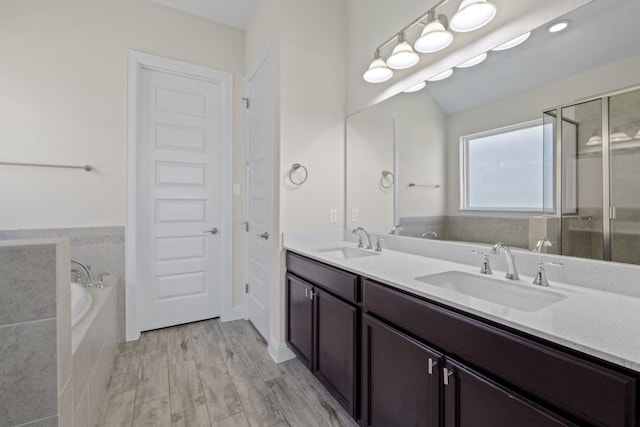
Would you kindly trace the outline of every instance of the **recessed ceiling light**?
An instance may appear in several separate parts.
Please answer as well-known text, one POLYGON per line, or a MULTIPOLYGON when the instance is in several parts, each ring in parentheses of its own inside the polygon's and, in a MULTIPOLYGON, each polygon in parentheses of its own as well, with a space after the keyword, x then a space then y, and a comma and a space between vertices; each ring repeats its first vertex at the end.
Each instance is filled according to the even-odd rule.
POLYGON ((521 44, 528 39, 531 34, 531 32, 527 32, 527 33, 521 35, 515 38, 504 43, 493 49, 493 51, 501 51, 513 48, 521 44))
POLYGON ((569 26, 570 22, 569 20, 563 20, 555 22, 548 27, 548 31, 551 33, 555 33, 563 31, 569 26))
POLYGON ((474 66, 479 64, 484 61, 487 57, 488 56, 486 52, 485 52, 460 64, 455 67, 458 68, 466 68, 474 66))
POLYGON ((426 86, 426 82, 424 81, 422 81, 417 84, 403 91, 406 93, 409 93, 416 92, 422 89, 426 86))
POLYGON ((443 80, 449 77, 453 74, 453 69, 449 69, 432 77, 433 78, 429 78, 428 81, 433 82, 443 80))

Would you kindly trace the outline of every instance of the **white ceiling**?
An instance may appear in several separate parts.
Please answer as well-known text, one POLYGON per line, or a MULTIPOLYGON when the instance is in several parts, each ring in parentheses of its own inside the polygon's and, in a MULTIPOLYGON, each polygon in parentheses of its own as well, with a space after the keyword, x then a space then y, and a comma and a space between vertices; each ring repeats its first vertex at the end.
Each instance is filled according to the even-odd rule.
POLYGON ((207 19, 241 29, 246 29, 253 15, 259 0, 151 0, 151 1, 189 13, 203 17, 207 19))
POLYGON ((427 89, 431 95, 447 113, 462 111, 504 97, 540 86, 586 70, 590 70, 619 60, 640 54, 640 27, 637 23, 637 18, 640 14, 640 0, 597 0, 570 13, 565 17, 572 21, 570 27, 563 33, 551 34, 546 31, 546 26, 533 32, 529 40, 512 50, 501 52, 489 52, 488 60, 477 66, 463 70, 456 70, 453 76, 449 79, 428 84, 427 89))

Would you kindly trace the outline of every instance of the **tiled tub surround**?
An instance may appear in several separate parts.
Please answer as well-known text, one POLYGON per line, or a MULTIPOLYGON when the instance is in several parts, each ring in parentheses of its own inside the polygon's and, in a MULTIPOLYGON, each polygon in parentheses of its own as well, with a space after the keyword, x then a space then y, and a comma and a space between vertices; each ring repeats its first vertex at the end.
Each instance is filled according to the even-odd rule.
POLYGON ((124 249, 125 237, 124 226, 108 226, 104 227, 89 227, 67 228, 11 230, 0 230, 0 240, 31 239, 58 238, 70 238, 71 252, 71 258, 81 262, 91 264, 91 270, 96 280, 99 273, 108 271, 110 279, 115 279, 118 284, 117 290, 118 310, 118 341, 124 341, 125 335, 125 288, 124 284, 125 270, 125 253, 124 249))
POLYGON ((416 281, 416 277, 454 270, 477 274, 481 259, 478 255, 470 254, 471 250, 489 251, 489 246, 427 240, 385 235, 385 248, 380 255, 342 260, 322 253, 318 249, 334 247, 341 245, 356 246, 348 230, 344 233, 284 233, 284 246, 291 251, 370 278, 380 282, 448 305, 636 371, 640 372, 640 267, 631 265, 514 251, 521 278, 516 284, 503 278, 506 268, 504 256, 491 256, 494 278, 513 286, 531 286, 538 261, 557 261, 565 263, 563 268, 548 268, 547 273, 551 286, 547 291, 563 294, 566 298, 539 310, 530 312, 521 311, 416 281))
POLYGON ((0 426, 30 425, 45 426, 69 425, 63 421, 70 419, 70 412, 65 412, 65 404, 71 396, 71 345, 69 243, 66 239, 44 239, 40 240, 0 242, 0 379, 0 426))
POLYGON ((107 280, 105 288, 101 289, 92 288, 88 289, 94 299, 91 308, 85 315, 72 329, 71 339, 72 351, 73 424, 59 424, 63 426, 93 426, 98 422, 100 408, 105 394, 107 382, 111 372, 117 347, 117 286, 114 281, 107 280))

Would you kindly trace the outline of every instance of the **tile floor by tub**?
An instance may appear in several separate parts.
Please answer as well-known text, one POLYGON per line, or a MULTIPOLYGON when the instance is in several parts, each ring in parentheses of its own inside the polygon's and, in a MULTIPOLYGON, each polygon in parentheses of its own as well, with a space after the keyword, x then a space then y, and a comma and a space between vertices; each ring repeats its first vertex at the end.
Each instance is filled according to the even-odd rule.
POLYGON ((248 322, 243 320, 225 323, 215 319, 155 331, 145 332, 138 341, 122 344, 115 361, 102 410, 100 426, 153 426, 216 427, 269 426, 286 427, 339 426, 354 427, 358 426, 296 358, 278 365, 268 355, 265 342, 248 322))

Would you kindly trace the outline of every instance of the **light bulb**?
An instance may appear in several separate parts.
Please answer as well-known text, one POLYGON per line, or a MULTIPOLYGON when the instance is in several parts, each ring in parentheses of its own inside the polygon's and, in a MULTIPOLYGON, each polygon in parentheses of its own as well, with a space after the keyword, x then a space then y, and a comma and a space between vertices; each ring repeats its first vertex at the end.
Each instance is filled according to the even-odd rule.
POLYGON ((428 81, 433 82, 443 80, 449 77, 453 74, 453 69, 449 69, 432 77, 428 79, 428 81))
POLYGON ((501 51, 513 48, 521 44, 528 39, 531 34, 531 32, 527 32, 527 33, 521 35, 500 45, 493 49, 493 51, 501 51))
POLYGON ((460 64, 455 67, 458 68, 466 68, 474 66, 479 64, 485 60, 487 58, 488 54, 485 52, 460 64))
POLYGON ((369 67, 363 76, 364 80, 370 83, 381 83, 386 81, 390 79, 393 75, 393 71, 389 68, 387 66, 383 59, 382 60, 378 55, 371 63, 369 67))
POLYGON ((387 59, 386 63, 390 68, 400 70, 410 68, 419 62, 419 56, 413 49, 405 39, 404 33, 400 33, 398 36, 398 43, 393 50, 391 56, 387 59))
POLYGON ((416 92, 422 89, 426 86, 426 82, 424 81, 422 81, 417 84, 412 86, 405 90, 403 91, 406 93, 411 93, 416 92))
POLYGON ((440 20, 435 20, 430 22, 429 22, 423 30, 420 37, 414 44, 415 50, 422 53, 431 53, 439 51, 445 48, 451 44, 453 40, 453 35, 448 31, 440 20))
POLYGON ((631 139, 626 133, 621 131, 618 131, 611 134, 610 135, 610 141, 613 142, 623 142, 631 140, 631 139))
POLYGON ((451 29, 457 32, 466 32, 473 31, 482 27, 489 23, 495 16, 497 12, 496 6, 492 3, 486 0, 463 0, 458 10, 451 19, 450 26, 451 29))

